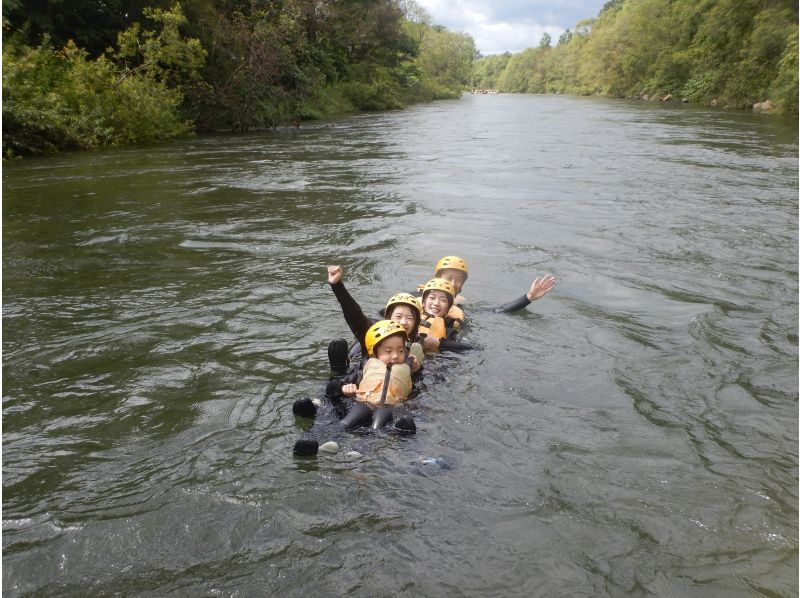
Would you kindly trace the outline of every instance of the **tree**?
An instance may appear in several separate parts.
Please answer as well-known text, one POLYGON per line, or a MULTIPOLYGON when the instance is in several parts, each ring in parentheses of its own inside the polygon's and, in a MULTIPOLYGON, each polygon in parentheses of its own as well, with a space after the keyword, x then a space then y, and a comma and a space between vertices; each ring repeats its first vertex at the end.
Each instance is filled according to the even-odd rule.
POLYGON ((450 32, 443 28, 434 28, 427 33, 420 48, 420 53, 417 62, 425 77, 429 78, 437 85, 453 93, 459 93, 470 85, 472 73, 472 66, 477 54, 473 38, 466 34, 450 32))
POLYGON ((550 35, 549 34, 545 32, 542 36, 538 47, 540 49, 550 48, 552 40, 550 35))
POLYGON ((73 40, 76 46, 86 50, 90 57, 96 57, 115 44, 117 33, 144 19, 144 7, 161 8, 168 8, 169 0, 106 0, 99 2, 92 0, 20 0, 3 0, 4 30, 20 33, 24 36, 24 43, 32 46, 40 44, 46 35, 49 42, 57 47, 65 45, 69 40, 73 40))
POLYGON ((158 30, 141 30, 137 24, 120 35, 120 47, 95 58, 71 41, 57 50, 46 37, 38 48, 23 46, 16 38, 3 46, 3 143, 6 154, 48 153, 66 148, 81 148, 145 142, 182 136, 191 133, 191 124, 181 116, 182 91, 173 82, 191 80, 201 65, 205 55, 197 40, 183 38, 178 31, 185 19, 178 5, 170 11, 146 10, 146 15, 160 26, 158 30))
POLYGON ((473 71, 472 87, 483 89, 497 89, 499 86, 498 81, 500 76, 505 70, 512 55, 509 51, 505 53, 483 57, 475 61, 473 71))

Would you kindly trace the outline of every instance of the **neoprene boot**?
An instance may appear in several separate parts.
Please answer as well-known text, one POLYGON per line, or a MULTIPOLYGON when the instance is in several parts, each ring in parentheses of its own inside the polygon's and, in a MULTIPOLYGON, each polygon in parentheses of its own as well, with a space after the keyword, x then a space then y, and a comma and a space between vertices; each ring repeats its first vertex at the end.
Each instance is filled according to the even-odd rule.
POLYGON ((343 384, 343 380, 339 379, 335 379, 330 381, 326 384, 325 395, 328 399, 335 400, 341 398, 341 389, 343 384))
POLYGON ((343 339, 336 339, 331 341, 328 346, 328 353, 329 361, 332 377, 345 376, 349 363, 347 340, 343 339))
POLYGON ((293 404, 293 413, 295 416, 306 417, 314 417, 317 412, 317 407, 310 398, 304 397, 296 400, 293 404))
POLYGON ((410 435, 416 433, 416 426, 414 421, 411 415, 406 414, 398 418, 395 422, 394 426, 396 430, 405 435, 410 435))
POLYGON ((296 440, 293 451, 294 455, 299 456, 315 456, 318 452, 319 446, 317 440, 305 439, 296 440))

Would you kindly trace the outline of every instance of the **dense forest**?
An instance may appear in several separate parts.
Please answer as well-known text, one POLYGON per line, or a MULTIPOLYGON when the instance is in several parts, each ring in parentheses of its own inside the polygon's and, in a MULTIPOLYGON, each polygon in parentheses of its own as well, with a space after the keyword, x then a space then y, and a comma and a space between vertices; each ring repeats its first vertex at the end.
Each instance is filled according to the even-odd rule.
POLYGON ((3 0, 3 157, 47 153, 61 150, 147 142, 214 130, 244 130, 298 125, 303 121, 356 112, 400 108, 414 102, 457 97, 469 87, 496 88, 506 92, 595 94, 619 97, 673 97, 740 109, 768 99, 773 111, 797 114, 798 11, 795 2, 758 0, 610 0, 597 17, 580 22, 553 46, 548 35, 523 53, 480 57, 471 37, 433 24, 429 15, 411 0, 148 0, 3 0))
POLYGON ((473 86, 509 92, 538 93, 562 93, 645 99, 672 99, 736 109, 753 108, 754 104, 768 101, 764 108, 780 113, 796 115, 798 110, 798 3, 790 0, 609 0, 596 18, 583 20, 562 35, 554 47, 546 34, 537 46, 513 55, 509 53, 482 58, 475 63, 473 86))
POLYGON ((243 130, 288 125, 352 112, 401 108, 412 102, 458 97, 470 82, 476 51, 471 37, 431 25, 430 17, 412 3, 407 5, 395 0, 184 0, 178 5, 172 0, 32 0, 3 0, 3 157, 53 152, 62 149, 139 143, 182 136, 196 131, 243 130))

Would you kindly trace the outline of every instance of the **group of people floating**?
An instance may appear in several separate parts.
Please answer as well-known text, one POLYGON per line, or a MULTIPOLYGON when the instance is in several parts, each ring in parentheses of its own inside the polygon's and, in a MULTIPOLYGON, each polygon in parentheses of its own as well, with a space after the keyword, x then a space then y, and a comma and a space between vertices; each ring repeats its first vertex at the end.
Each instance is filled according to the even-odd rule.
MULTIPOLYGON (((335 339, 328 344, 328 353, 331 375, 325 389, 325 397, 331 402, 338 417, 340 430, 349 431, 359 426, 368 426, 375 430, 386 429, 404 435, 416 433, 416 425, 410 413, 404 406, 422 369, 426 356, 441 351, 463 351, 473 348, 461 336, 465 321, 461 291, 470 274, 466 262, 458 256, 445 256, 436 263, 433 278, 418 287, 414 293, 400 292, 390 298, 382 311, 382 319, 371 321, 345 287, 341 265, 327 266, 327 279, 340 305, 345 319, 357 342, 352 350, 345 339, 335 339)), ((547 294, 555 286, 555 279, 551 274, 535 278, 527 294, 496 309, 499 313, 516 311, 547 294)), ((322 401, 304 397, 293 402, 293 414, 299 417, 315 417, 322 401)), ((320 449, 319 441, 311 436, 296 440, 293 451, 296 456, 314 456, 320 449)))

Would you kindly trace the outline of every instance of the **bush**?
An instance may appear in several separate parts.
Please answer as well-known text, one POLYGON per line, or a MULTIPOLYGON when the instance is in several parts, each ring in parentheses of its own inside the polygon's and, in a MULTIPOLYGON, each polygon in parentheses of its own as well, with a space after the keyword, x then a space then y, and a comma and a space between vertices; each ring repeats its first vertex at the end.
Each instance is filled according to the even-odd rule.
POLYGON ((691 102, 705 102, 710 101, 717 91, 718 79, 718 75, 713 72, 703 72, 694 75, 684 84, 680 91, 681 97, 686 98, 691 102))
MULTIPOLYGON (((64 149, 87 149, 105 145, 133 144, 184 136, 192 132, 192 125, 180 117, 182 94, 178 89, 168 87, 167 80, 175 74, 163 65, 174 63, 175 46, 183 43, 172 34, 162 46, 153 32, 143 32, 145 55, 134 67, 123 62, 137 57, 109 54, 91 60, 86 52, 70 41, 62 49, 55 50, 46 38, 38 48, 27 47, 12 38, 3 46, 3 148, 4 156, 51 153, 64 149)), ((196 68, 203 56, 192 43, 187 43, 184 48, 193 59, 192 68, 196 68)), ((155 17, 181 17, 177 8, 173 13, 160 13, 155 17)))
POLYGON ((401 99, 401 86, 393 77, 393 73, 390 69, 379 67, 364 67, 354 74, 353 80, 340 83, 340 90, 349 103, 359 110, 368 111, 376 111, 405 108, 401 99))
POLYGON ((79 131, 79 119, 70 113, 68 105, 58 90, 63 86, 68 77, 68 63, 55 53, 47 40, 39 48, 33 49, 20 45, 11 40, 3 45, 3 155, 7 157, 24 154, 36 154, 51 153, 65 147, 84 147, 84 141, 79 131))
POLYGON ((796 26, 778 63, 778 70, 776 78, 771 83, 767 98, 773 100, 779 113, 796 116, 798 112, 798 47, 797 28, 796 26))

